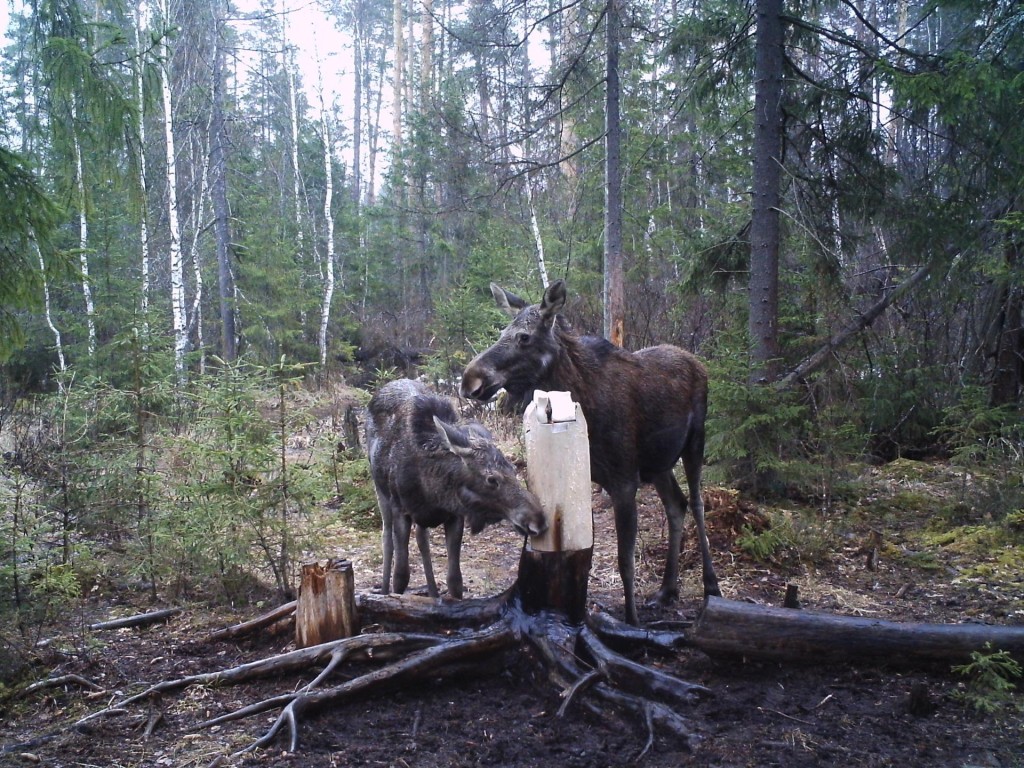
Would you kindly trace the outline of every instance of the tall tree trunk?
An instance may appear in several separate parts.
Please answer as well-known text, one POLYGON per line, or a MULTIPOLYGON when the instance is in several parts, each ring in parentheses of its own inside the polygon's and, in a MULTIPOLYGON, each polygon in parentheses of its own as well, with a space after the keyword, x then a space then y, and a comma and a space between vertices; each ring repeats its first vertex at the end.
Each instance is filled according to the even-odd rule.
POLYGON ((433 0, 420 0, 422 5, 421 18, 420 74, 421 110, 426 110, 432 93, 433 71, 434 26, 433 21, 433 0))
MULTIPOLYGON (((376 162, 381 132, 381 120, 384 92, 383 86, 387 65, 386 50, 382 45, 378 53, 377 70, 379 87, 376 92, 376 98, 373 104, 373 118, 367 120, 367 125, 370 129, 368 153, 368 177, 366 183, 368 205, 373 206, 376 201, 376 162)), ((366 109, 370 110, 369 102, 366 109)))
MULTIPOLYGON (((33 240, 39 263, 44 297, 44 315, 47 325, 54 337, 55 350, 58 360, 59 371, 63 373, 67 370, 61 335, 52 318, 51 305, 51 297, 44 258, 37 241, 33 240)), ((59 386, 62 392, 64 384, 61 380, 59 386)))
POLYGON ((403 149, 403 110, 405 87, 405 67, 404 12, 404 0, 393 0, 393 29, 394 51, 392 125, 392 152, 394 160, 396 177, 396 184, 403 186, 402 182, 401 157, 403 149))
POLYGON ((756 0, 757 21, 755 69, 755 118, 753 154, 753 188, 749 293, 749 324, 748 329, 751 351, 750 383, 771 382, 776 378, 779 353, 778 330, 778 288, 780 235, 779 212, 782 147, 782 116, 781 109, 783 53, 782 0, 756 0))
MULTIPOLYGON (((96 349, 95 311, 90 282, 88 253, 89 233, 88 229, 87 198, 84 177, 84 167, 80 140, 76 125, 73 129, 73 146, 75 162, 76 184, 78 196, 79 217, 79 253, 83 295, 85 304, 88 344, 87 348, 90 359, 94 356, 96 349)), ((77 110, 72 106, 72 123, 77 124, 77 110)))
MULTIPOLYGON (((160 69, 164 122, 169 242, 169 258, 172 322, 174 341, 174 365, 179 384, 185 381, 185 355, 187 351, 187 328, 185 304, 185 292, 177 186, 177 164, 173 124, 173 114, 170 75, 170 51, 165 40, 161 45, 160 69)), ((171 25, 169 0, 164 0, 161 7, 164 26, 169 29, 171 25)))
POLYGON ((605 123, 606 131, 604 241, 604 330, 606 337, 620 347, 624 341, 624 322, 625 312, 623 255, 622 248, 622 195, 619 57, 621 42, 620 0, 608 0, 606 11, 606 90, 605 123))
POLYGON ((138 118, 139 145, 138 150, 138 177, 140 200, 139 240, 141 281, 139 311, 144 339, 149 333, 150 269, 150 250, 148 220, 148 204, 146 148, 145 103, 143 88, 143 57, 142 44, 144 25, 146 18, 146 3, 143 1, 138 4, 135 14, 135 47, 138 58, 133 80, 138 118))
POLYGON ((527 174, 524 180, 530 214, 531 230, 533 234, 535 243, 537 265, 542 287, 546 289, 549 283, 543 241, 535 204, 531 174, 527 174))
MULTIPOLYGON (((326 250, 323 292, 318 339, 318 344, 321 366, 325 366, 327 361, 327 335, 332 301, 335 288, 335 258, 334 223, 332 211, 333 193, 333 178, 332 145, 328 113, 323 94, 323 85, 321 80, 319 91, 320 95, 321 123, 323 138, 323 156, 325 175, 324 215, 326 231, 326 250)), ((322 71, 322 63, 318 61, 318 71, 322 71)))
POLYGON ((193 267, 194 293, 186 336, 195 338, 195 347, 199 353, 198 368, 200 374, 205 374, 205 346, 203 312, 204 282, 199 247, 199 239, 202 232, 208 194, 208 183, 210 159, 208 150, 209 128, 207 123, 205 134, 198 131, 193 131, 191 140, 193 145, 193 167, 201 169, 199 183, 192 196, 193 202, 191 217, 193 222, 191 242, 188 251, 188 258, 193 267))
POLYGON ((225 109, 225 98, 226 76, 224 64, 225 55, 220 37, 220 17, 214 13, 214 26, 213 97, 210 130, 210 161, 211 191, 214 215, 214 232, 218 270, 218 285, 221 326, 221 356, 226 362, 237 359, 237 337, 235 323, 235 304, 234 279, 231 262, 228 197, 227 192, 227 163, 225 109))
MULTIPOLYGON (((301 197, 301 183, 298 146, 299 136, 299 120, 295 79, 296 64, 293 49, 289 44, 287 23, 288 13, 284 0, 281 1, 282 33, 282 66, 285 73, 288 92, 290 136, 290 158, 291 162, 296 246, 295 251, 295 259, 300 268, 299 279, 299 293, 304 296, 308 290, 306 265, 301 197)), ((299 309, 300 324, 304 332, 307 327, 307 314, 304 304, 299 309)), ((314 32, 313 45, 316 50, 316 37, 314 32)))
POLYGON ((282 32, 282 63, 287 81, 289 105, 290 140, 290 153, 293 188, 294 216, 296 231, 296 248, 299 262, 303 263, 303 236, 302 207, 300 201, 300 173, 298 147, 299 134, 298 127, 299 120, 298 116, 295 77, 295 63, 293 54, 288 42, 287 23, 288 13, 283 0, 281 4, 282 32))
POLYGON ((362 161, 363 125, 363 80, 364 76, 363 39, 362 0, 355 0, 353 11, 353 61, 354 77, 353 110, 352 161, 352 198, 355 216, 358 222, 362 197, 362 161))

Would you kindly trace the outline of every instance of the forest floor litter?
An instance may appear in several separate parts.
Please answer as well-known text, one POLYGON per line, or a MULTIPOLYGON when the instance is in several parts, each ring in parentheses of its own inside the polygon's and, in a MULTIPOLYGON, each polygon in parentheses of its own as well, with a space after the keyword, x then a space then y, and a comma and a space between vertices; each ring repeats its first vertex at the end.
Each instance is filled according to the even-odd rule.
MULTIPOLYGON (((685 712, 700 740, 693 751, 661 734, 641 760, 647 730, 627 719, 591 717, 578 709, 558 718, 559 692, 536 664, 522 658, 496 665, 493 674, 451 678, 319 712, 301 723, 301 751, 287 754, 285 742, 221 765, 378 766, 431 768, 445 766, 559 766, 585 768, 621 766, 920 766, 1008 768, 1024 766, 1024 717, 1021 692, 989 714, 963 703, 968 679, 945 666, 913 670, 895 666, 799 665, 713 659, 686 648, 674 654, 643 657, 642 662, 713 691, 685 712)), ((894 503, 909 489, 945 510, 953 508, 944 496, 956 493, 955 473, 940 466, 906 461, 864 470, 871 494, 841 512, 818 512, 821 530, 831 530, 825 555, 811 562, 784 548, 766 562, 755 562, 737 542, 789 514, 783 509, 766 510, 726 489, 706 488, 709 533, 725 597, 779 607, 789 584, 797 585, 802 607, 847 615, 904 621, 1024 624, 1024 575, 998 567, 1007 553, 956 547, 956 537, 927 538, 924 531, 936 529, 933 510, 894 503)), ((67 643, 57 636, 39 656, 52 675, 77 675, 97 686, 95 690, 70 683, 10 700, 0 724, 0 744, 9 745, 57 730, 80 717, 160 680, 225 668, 288 650, 294 638, 269 632, 244 640, 203 643, 204 634, 274 607, 272 597, 234 610, 190 606, 164 624, 92 634, 88 643, 67 643)), ((207 766, 260 737, 276 716, 276 711, 206 730, 191 730, 200 721, 309 682, 312 673, 286 680, 192 688, 159 701, 0 757, 0 764, 54 766, 207 766)), ((514 581, 522 541, 504 524, 465 540, 463 562, 467 598, 496 595, 514 581)), ((606 497, 595 491, 595 550, 589 590, 592 608, 622 618, 622 593, 614 562, 613 514, 606 497)), ((664 560, 665 522, 653 489, 641 490, 637 590, 642 596, 657 589, 664 560)), ((679 603, 668 608, 643 606, 640 620, 677 626, 693 621, 701 607, 699 564, 688 525, 679 603)), ((379 535, 339 529, 332 547, 321 556, 343 556, 353 561, 357 591, 371 590, 379 580, 379 535)), ((154 609, 143 596, 99 591, 89 600, 87 623, 154 609)), ((346 665, 337 674, 358 675, 361 665, 346 665)), ((443 548, 437 536, 432 541, 436 559, 443 560, 443 548)), ((412 588, 423 584, 414 556, 412 588)), ((1017 558, 1024 547, 1020 536, 1012 547, 1017 558)))

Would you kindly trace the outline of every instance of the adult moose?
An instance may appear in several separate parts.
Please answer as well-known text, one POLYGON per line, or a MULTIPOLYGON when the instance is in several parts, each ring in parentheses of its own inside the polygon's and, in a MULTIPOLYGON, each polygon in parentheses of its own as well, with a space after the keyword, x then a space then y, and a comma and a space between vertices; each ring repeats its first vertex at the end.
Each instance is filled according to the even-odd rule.
POLYGON ((447 585, 450 596, 460 598, 463 594, 460 554, 465 521, 476 534, 487 525, 507 519, 522 536, 541 534, 547 527, 539 501, 522 486, 510 461, 499 451, 487 429, 475 422, 461 424, 450 401, 429 391, 421 382, 405 379, 384 384, 370 399, 366 424, 367 451, 382 518, 383 592, 389 593, 394 563, 394 592, 403 594, 409 582, 409 537, 414 522, 429 595, 439 597, 431 563, 427 528, 444 525, 448 563, 447 585))
POLYGON ((672 472, 679 458, 683 461, 702 560, 704 595, 721 595, 706 534, 700 484, 704 449, 708 383, 705 366, 691 354, 672 345, 661 345, 634 352, 625 351, 603 338, 576 335, 559 313, 566 301, 566 285, 561 279, 548 286, 540 303, 528 306, 524 300, 492 283, 490 288, 498 306, 514 318, 493 345, 473 359, 465 369, 461 384, 462 395, 486 403, 503 387, 514 402, 526 405, 532 398, 535 389, 569 391, 581 407, 588 423, 592 479, 609 493, 615 509, 618 566, 624 589, 626 621, 638 624, 634 590, 637 529, 636 493, 640 483, 652 482, 666 509, 669 538, 663 584, 653 598, 665 605, 678 597, 679 560, 687 500, 672 472))

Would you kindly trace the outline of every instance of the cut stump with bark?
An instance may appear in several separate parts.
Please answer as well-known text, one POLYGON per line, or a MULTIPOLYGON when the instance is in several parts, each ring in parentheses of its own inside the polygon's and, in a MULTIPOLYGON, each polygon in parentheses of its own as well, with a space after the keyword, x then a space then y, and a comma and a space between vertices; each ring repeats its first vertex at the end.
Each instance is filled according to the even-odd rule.
POLYGON ((354 576, 351 561, 342 559, 329 559, 324 567, 318 561, 303 564, 301 571, 301 584, 295 612, 296 647, 304 648, 355 635, 359 629, 354 596, 354 576))

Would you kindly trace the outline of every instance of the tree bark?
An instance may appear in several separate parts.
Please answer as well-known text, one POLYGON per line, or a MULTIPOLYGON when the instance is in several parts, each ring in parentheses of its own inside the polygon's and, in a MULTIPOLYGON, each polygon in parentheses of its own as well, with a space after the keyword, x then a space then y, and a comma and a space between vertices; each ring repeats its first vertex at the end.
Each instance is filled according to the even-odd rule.
POLYGON ((148 192, 147 185, 145 100, 143 90, 143 56, 142 41, 145 19, 144 8, 146 2, 140 2, 135 10, 135 48, 138 58, 133 77, 139 134, 138 161, 138 183, 140 198, 139 238, 141 279, 139 313, 142 319, 142 328, 144 335, 148 335, 149 327, 148 323, 150 292, 150 250, 148 218, 148 192))
POLYGON ((296 648, 304 648, 352 636, 358 633, 359 626, 354 597, 354 579, 351 561, 331 559, 322 567, 319 562, 306 563, 302 567, 301 585, 295 613, 296 623, 296 648))
POLYGON ((606 90, 605 123, 606 128, 604 254, 604 333, 615 345, 622 346, 624 342, 624 322, 625 312, 622 231, 623 211, 622 190, 619 62, 621 27, 620 0, 608 0, 606 8, 606 90))
MULTIPOLYGON (((184 276, 177 190, 177 159, 173 126, 173 110, 170 77, 170 50, 165 38, 161 45, 161 90, 163 109, 167 187, 167 204, 169 239, 169 257, 172 321, 174 341, 174 355, 175 371, 180 385, 185 381, 185 356, 187 349, 187 338, 184 276)), ((170 0, 162 0, 162 22, 167 29, 171 29, 170 0)))
POLYGON ((213 13, 214 25, 213 98, 210 129, 211 136, 210 145, 211 186, 214 216, 214 231, 218 269, 218 285, 221 325, 221 356, 226 362, 234 361, 237 356, 237 338, 235 318, 236 309, 234 279, 231 261, 228 196, 227 191, 227 138, 225 116, 225 60, 224 47, 220 38, 220 13, 213 13))
MULTIPOLYGON (((84 177, 84 167, 80 137, 76 125, 73 125, 72 133, 75 164, 75 180, 77 191, 79 230, 79 255, 88 339, 87 350, 90 358, 95 355, 96 341, 95 310, 89 272, 88 246, 89 242, 86 187, 84 177)), ((71 117, 73 124, 77 122, 77 110, 72 106, 71 117)))
MULTIPOLYGON (((320 90, 321 124, 323 136, 323 160, 325 168, 325 181, 324 216, 326 232, 324 278, 320 320, 318 336, 318 345, 321 367, 327 364, 328 333, 331 307, 335 290, 335 257, 334 224, 332 209, 334 187, 332 153, 332 140, 330 131, 329 118, 323 95, 323 86, 321 81, 320 90)), ((318 71, 323 65, 318 62, 318 71)))
POLYGON ((688 643, 709 655, 806 664, 855 663, 886 663, 909 665, 967 661, 973 651, 984 651, 988 642, 994 650, 1005 650, 1018 658, 1024 658, 1024 628, 975 624, 936 624, 909 622, 905 623, 764 606, 710 597, 688 636, 688 643))
POLYGON ((778 284, 780 233, 779 214, 782 153, 782 114, 781 109, 783 54, 782 0, 756 0, 757 20, 755 70, 755 123, 753 143, 753 184, 748 329, 751 354, 750 383, 773 382, 779 353, 778 330, 778 284))

